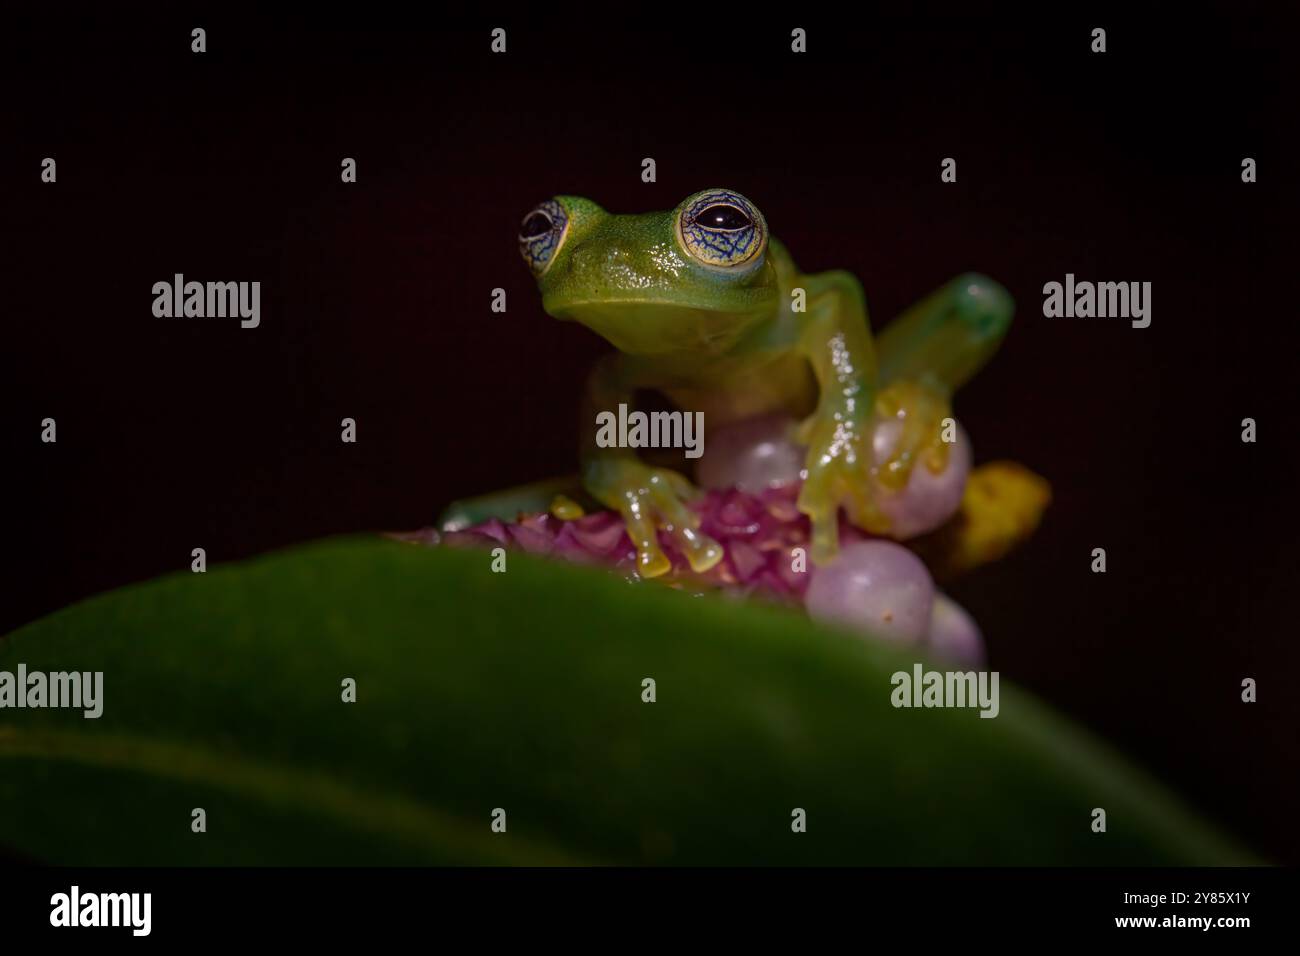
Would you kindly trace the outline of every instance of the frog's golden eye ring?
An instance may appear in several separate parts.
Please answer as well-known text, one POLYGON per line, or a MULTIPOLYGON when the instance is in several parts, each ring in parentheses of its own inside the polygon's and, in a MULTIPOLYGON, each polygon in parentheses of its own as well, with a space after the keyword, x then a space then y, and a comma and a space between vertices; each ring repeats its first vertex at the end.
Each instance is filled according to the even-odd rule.
POLYGON ((540 204, 525 217, 520 227, 519 242, 521 254, 534 273, 540 276, 546 269, 563 242, 567 230, 569 219, 562 205, 553 199, 540 204))
POLYGON ((708 266, 732 268, 756 261, 766 247, 767 229, 763 216, 753 204, 743 196, 731 190, 714 189, 695 195, 685 203, 678 218, 677 227, 678 237, 684 249, 694 258, 708 266))

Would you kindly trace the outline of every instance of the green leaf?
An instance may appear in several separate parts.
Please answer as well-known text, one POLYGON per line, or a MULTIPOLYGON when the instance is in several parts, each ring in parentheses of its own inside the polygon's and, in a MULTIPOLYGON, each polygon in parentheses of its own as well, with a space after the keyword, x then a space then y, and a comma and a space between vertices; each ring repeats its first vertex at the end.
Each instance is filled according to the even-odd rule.
POLYGON ((88 600, 21 629, 0 644, 0 670, 103 671, 104 713, 96 720, 71 710, 0 709, 0 844, 38 860, 74 864, 417 863, 1218 864, 1254 862, 1150 780, 1003 680, 1000 716, 982 720, 973 709, 895 709, 890 674, 912 668, 914 653, 817 627, 792 611, 626 583, 605 572, 511 554, 507 573, 492 573, 487 552, 427 549, 375 539, 340 538, 197 574, 183 573, 88 600), (206 810, 207 833, 191 833, 191 809, 206 810), (1094 807, 1107 810, 1107 832, 1091 832, 1094 807), (791 830, 793 808, 807 811, 807 833, 791 830), (357 681, 357 703, 342 702, 343 679, 357 681), (506 810, 507 832, 491 832, 493 809, 506 810), (642 679, 656 680, 657 702, 642 702, 642 679))

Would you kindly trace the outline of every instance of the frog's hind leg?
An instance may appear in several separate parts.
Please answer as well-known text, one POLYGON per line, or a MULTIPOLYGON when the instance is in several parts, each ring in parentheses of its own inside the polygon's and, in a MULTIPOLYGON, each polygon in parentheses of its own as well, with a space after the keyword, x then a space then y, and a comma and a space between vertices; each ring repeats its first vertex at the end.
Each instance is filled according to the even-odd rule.
POLYGON ((517 521, 520 515, 555 510, 557 515, 565 518, 581 516, 584 508, 595 504, 583 490, 579 475, 515 487, 483 496, 454 501, 443 511, 436 525, 441 531, 457 531, 494 518, 507 522, 517 521))
POLYGON ((991 359, 1007 332, 1014 308, 1013 299, 1002 286, 981 275, 969 273, 956 278, 899 316, 883 330, 877 341, 878 367, 882 388, 877 401, 877 413, 901 423, 901 433, 890 456, 878 467, 879 478, 884 485, 897 491, 907 484, 914 466, 922 460, 935 475, 945 470, 951 445, 943 437, 942 424, 950 415, 951 395, 991 359))
POLYGON ((882 385, 904 380, 922 383, 949 395, 970 379, 995 353, 1007 331, 1014 311, 1014 300, 1001 285, 980 274, 968 273, 956 278, 901 314, 883 330, 877 339, 878 366, 882 385))

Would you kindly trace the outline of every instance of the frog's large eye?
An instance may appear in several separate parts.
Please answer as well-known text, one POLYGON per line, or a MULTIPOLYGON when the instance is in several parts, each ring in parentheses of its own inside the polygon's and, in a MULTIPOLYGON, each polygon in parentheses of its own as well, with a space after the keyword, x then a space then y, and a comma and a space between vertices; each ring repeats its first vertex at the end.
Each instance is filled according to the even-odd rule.
POLYGON ((547 200, 531 211, 523 220, 518 238, 521 254, 534 273, 540 276, 546 269, 563 242, 568 226, 568 216, 561 204, 554 200, 547 200))
POLYGON ((755 261, 765 248, 767 235, 766 223, 758 209, 742 195, 731 190, 713 189, 693 196, 682 206, 677 225, 678 236, 683 247, 692 257, 709 266, 731 268, 755 261))

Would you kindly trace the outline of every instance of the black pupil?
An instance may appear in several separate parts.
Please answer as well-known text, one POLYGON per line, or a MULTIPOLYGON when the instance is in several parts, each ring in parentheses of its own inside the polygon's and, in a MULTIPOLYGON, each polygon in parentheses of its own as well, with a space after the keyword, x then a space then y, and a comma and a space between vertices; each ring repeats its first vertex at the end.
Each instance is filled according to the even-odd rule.
POLYGON ((521 237, 526 239, 537 238, 551 231, 552 227, 552 221, 545 213, 538 211, 530 214, 524 221, 522 225, 521 237))
POLYGON ((751 221, 745 213, 733 206, 720 204, 707 207, 695 217, 698 224, 707 228, 727 230, 735 230, 747 228, 752 225, 751 221))

